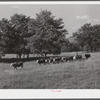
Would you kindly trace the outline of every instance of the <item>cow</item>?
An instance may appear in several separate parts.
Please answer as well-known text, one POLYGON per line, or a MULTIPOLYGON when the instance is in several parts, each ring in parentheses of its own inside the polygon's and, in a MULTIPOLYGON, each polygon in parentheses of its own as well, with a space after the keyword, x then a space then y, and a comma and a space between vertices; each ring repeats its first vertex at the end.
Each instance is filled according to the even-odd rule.
POLYGON ((11 63, 10 66, 13 67, 15 68, 13 69, 17 69, 17 67, 19 67, 23 68, 23 62, 14 62, 16 63, 11 63))
POLYGON ((61 58, 63 57, 55 57, 57 58, 53 58, 53 63, 57 63, 61 62, 61 58))
POLYGON ((41 64, 45 64, 46 63, 45 59, 40 59, 36 61, 38 62, 36 63, 41 64))
POLYGON ((62 57, 61 60, 61 62, 66 62, 67 58, 68 57, 62 57))
POLYGON ((73 57, 73 60, 82 60, 82 55, 77 55, 73 57))
POLYGON ((85 58, 87 59, 92 56, 89 54, 85 54, 85 58))
POLYGON ((76 56, 73 56, 73 60, 76 60, 76 56))
POLYGON ((66 61, 73 61, 73 56, 67 56, 66 59, 66 61))
POLYGON ((45 63, 50 64, 50 59, 45 59, 45 63))
POLYGON ((53 63, 53 57, 50 57, 49 62, 49 63, 53 63))

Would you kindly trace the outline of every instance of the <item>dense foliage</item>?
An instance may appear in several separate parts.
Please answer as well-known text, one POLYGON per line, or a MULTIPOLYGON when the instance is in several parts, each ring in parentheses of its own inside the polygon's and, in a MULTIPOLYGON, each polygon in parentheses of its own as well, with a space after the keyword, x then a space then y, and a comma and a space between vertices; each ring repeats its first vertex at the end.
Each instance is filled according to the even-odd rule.
POLYGON ((13 53, 17 54, 17 55, 20 59, 23 53, 23 55, 27 54, 27 57, 29 53, 33 53, 42 55, 46 56, 48 54, 59 54, 61 53, 61 49, 68 33, 66 29, 64 29, 64 24, 61 18, 57 19, 55 19, 55 18, 50 11, 44 10, 42 12, 41 10, 39 14, 36 14, 36 18, 31 18, 26 16, 22 14, 15 14, 12 16, 11 16, 10 20, 5 19, 3 18, 0 22, 0 42, 1 40, 0 47, 0 51, 2 51, 4 53, 13 53))
POLYGON ((74 36, 77 42, 81 48, 81 50, 90 51, 90 52, 99 51, 100 49, 99 50, 100 46, 100 25, 92 25, 89 23, 87 23, 81 27, 77 32, 73 34, 73 38, 74 36))
POLYGON ((91 23, 87 23, 80 27, 80 29, 74 33, 72 37, 75 40, 72 42, 70 42, 70 38, 66 38, 66 36, 68 33, 68 32, 64 27, 64 23, 62 18, 56 19, 55 16, 53 16, 51 12, 46 10, 41 10, 36 16, 35 18, 31 18, 28 16, 21 14, 15 14, 12 16, 11 16, 9 20, 5 18, 2 18, 0 21, 0 57, 7 53, 13 53, 17 55, 17 57, 21 58, 22 56, 25 57, 25 54, 28 58, 30 53, 39 54, 46 57, 47 54, 59 54, 62 52, 66 52, 91 51, 89 52, 99 51, 100 45, 100 25, 91 25, 91 23))
POLYGON ((59 19, 55 19, 55 18, 52 14, 52 13, 46 10, 43 11, 42 11, 38 14, 36 14, 36 18, 35 19, 31 19, 29 22, 30 33, 31 31, 33 34, 29 39, 29 47, 31 48, 31 52, 33 53, 37 53, 38 54, 45 55, 46 57, 46 54, 59 54, 61 53, 61 49, 63 44, 65 41, 65 40, 67 33, 68 35, 67 30, 64 29, 64 27, 63 22, 61 18, 59 19))

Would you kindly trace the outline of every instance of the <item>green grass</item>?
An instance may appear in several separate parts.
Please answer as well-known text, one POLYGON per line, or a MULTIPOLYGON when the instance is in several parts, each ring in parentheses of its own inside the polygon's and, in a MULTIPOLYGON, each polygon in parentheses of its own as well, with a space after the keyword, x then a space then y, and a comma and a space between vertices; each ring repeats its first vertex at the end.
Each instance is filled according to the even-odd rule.
MULTIPOLYGON (((26 62, 24 63, 24 67, 23 69, 19 68, 16 70, 14 70, 11 66, 10 68, 10 64, 0 63, 0 88, 3 89, 99 89, 100 87, 100 53, 92 53, 90 58, 88 60, 82 61, 76 61, 64 63, 56 64, 52 64, 40 65, 35 62, 36 61, 26 62)), ((63 54, 61 55, 65 55, 67 54, 63 54)), ((72 54, 74 54, 73 52, 72 54)))

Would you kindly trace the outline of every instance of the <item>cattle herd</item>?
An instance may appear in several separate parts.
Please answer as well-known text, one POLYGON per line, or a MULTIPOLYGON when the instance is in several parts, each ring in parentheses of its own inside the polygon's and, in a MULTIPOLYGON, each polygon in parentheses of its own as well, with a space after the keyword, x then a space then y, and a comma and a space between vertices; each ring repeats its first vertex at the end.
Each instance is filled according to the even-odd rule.
MULTIPOLYGON (((46 59, 44 58, 37 60, 37 63, 41 65, 41 64, 45 64, 43 65, 53 63, 54 64, 59 63, 63 62, 61 63, 68 62, 79 60, 79 61, 87 59, 92 56, 89 54, 85 54, 84 57, 81 55, 69 56, 65 56, 51 57, 46 59)), ((9 65, 15 69, 17 69, 17 67, 19 67, 23 68, 23 62, 14 62, 16 63, 12 63, 9 65)))
POLYGON ((47 59, 44 58, 43 60, 43 58, 38 60, 37 61, 38 64, 48 64, 52 63, 56 64, 54 63, 66 62, 80 60, 80 61, 83 60, 87 59, 92 56, 89 54, 85 54, 84 57, 82 55, 68 56, 61 56, 55 57, 51 57, 47 59))

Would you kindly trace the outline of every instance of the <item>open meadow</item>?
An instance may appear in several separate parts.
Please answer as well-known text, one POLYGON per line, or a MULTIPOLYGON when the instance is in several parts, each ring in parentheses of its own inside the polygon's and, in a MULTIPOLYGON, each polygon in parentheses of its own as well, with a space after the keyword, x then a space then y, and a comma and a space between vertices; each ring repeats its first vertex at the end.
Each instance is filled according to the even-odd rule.
MULTIPOLYGON (((100 53, 91 53, 91 57, 89 59, 82 61, 75 61, 63 63, 55 64, 49 64, 43 65, 45 64, 39 65, 36 61, 24 62, 24 67, 23 69, 19 68, 16 70, 13 69, 10 65, 10 63, 0 63, 0 89, 99 89, 100 87, 100 53)), ((63 55, 65 55, 64 53, 63 55)))

